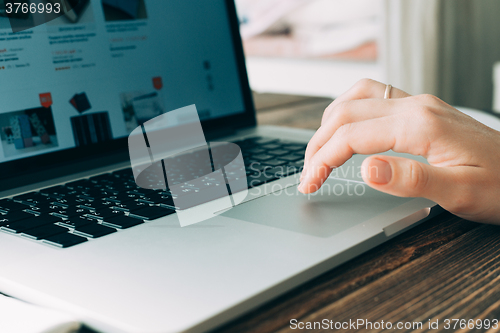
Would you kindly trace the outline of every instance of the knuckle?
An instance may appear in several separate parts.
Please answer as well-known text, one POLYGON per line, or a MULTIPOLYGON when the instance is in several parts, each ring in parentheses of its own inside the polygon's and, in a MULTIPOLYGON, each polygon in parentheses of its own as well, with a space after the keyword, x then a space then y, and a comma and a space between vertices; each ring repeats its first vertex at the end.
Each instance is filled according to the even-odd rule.
POLYGON ((425 128, 429 128, 434 131, 435 127, 439 125, 439 119, 438 117, 430 107, 424 105, 420 105, 414 111, 412 115, 415 120, 416 118, 418 126, 425 128))
POLYGON ((422 94, 422 95, 415 96, 418 100, 426 104, 433 105, 439 104, 443 101, 434 95, 430 94, 422 94))
POLYGON ((365 89, 370 87, 373 86, 376 81, 373 80, 368 78, 364 78, 362 79, 361 79, 355 84, 356 88, 361 89, 365 89))
POLYGON ((335 136, 338 138, 346 138, 349 134, 352 128, 352 124, 351 123, 347 123, 340 126, 337 130, 334 135, 335 136))
POLYGON ((322 124, 326 121, 331 113, 334 107, 334 103, 336 102, 332 102, 332 103, 328 105, 325 109, 323 113, 322 120, 322 124))
POLYGON ((339 103, 335 110, 335 112, 333 112, 331 116, 331 120, 333 124, 344 124, 349 121, 350 117, 350 108, 351 102, 349 101, 346 101, 339 103))
POLYGON ((307 146, 306 148, 305 155, 306 158, 310 158, 313 154, 319 150, 320 146, 314 141, 310 141, 307 146))

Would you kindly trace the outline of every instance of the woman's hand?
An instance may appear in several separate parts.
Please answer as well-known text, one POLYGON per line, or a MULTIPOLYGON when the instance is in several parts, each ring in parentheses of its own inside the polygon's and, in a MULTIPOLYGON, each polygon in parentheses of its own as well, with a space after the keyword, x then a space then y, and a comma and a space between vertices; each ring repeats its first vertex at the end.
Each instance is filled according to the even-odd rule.
POLYGON ((445 209, 461 217, 475 221, 500 224, 500 133, 480 123, 431 95, 411 96, 400 90, 392 88, 391 99, 383 100, 386 85, 372 80, 362 80, 331 104, 325 111, 321 126, 310 141, 306 150, 305 167, 302 174, 299 190, 304 193, 316 192, 326 180, 333 169, 342 165, 354 154, 375 154, 391 150, 425 157, 430 165, 404 158, 379 155, 366 158, 362 166, 363 180, 374 189, 394 195, 405 197, 424 197, 436 202, 445 209))

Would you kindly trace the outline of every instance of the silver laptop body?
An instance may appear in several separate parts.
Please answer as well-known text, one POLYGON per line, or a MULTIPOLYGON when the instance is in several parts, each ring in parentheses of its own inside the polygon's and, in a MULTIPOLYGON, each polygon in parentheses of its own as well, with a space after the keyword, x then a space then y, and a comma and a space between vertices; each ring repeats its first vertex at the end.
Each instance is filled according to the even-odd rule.
MULTIPOLYGON (((436 204, 424 199, 395 197, 375 191, 364 184, 357 173, 364 156, 357 155, 347 162, 343 171, 334 173, 318 193, 308 196, 297 193, 298 173, 251 189, 243 203, 208 220, 181 229, 175 213, 158 219, 68 248, 59 248, 12 233, 0 232, 0 292, 36 304, 72 313, 93 329, 104 332, 162 333, 167 332, 203 332, 219 326, 338 265, 378 245, 437 213, 436 204)), ((207 4, 202 1, 175 0, 170 2, 150 1, 146 23, 135 28, 156 42, 165 39, 172 47, 153 55, 145 53, 138 44, 135 51, 110 51, 118 60, 139 55, 146 57, 150 65, 159 59, 176 63, 169 73, 182 85, 193 87, 190 92, 169 92, 167 73, 162 73, 164 88, 159 90, 166 110, 194 103, 209 115, 226 104, 241 105, 245 109, 206 118, 203 123, 207 140, 235 141, 256 136, 305 143, 311 138, 313 131, 277 127, 257 126, 246 75, 234 4, 230 0, 207 4), (181 24, 184 20, 190 21, 175 33, 159 35, 154 33, 165 19, 181 24), (203 50, 210 64, 195 58, 203 50), (204 20, 204 29, 186 29, 204 20), (210 40, 199 47, 191 40, 210 40), (196 49, 176 56, 189 45, 196 49), (208 98, 197 100, 197 94, 203 97, 208 86, 208 98), (169 96, 175 96, 178 100, 170 102, 169 96)), ((53 91, 53 110, 59 147, 63 146, 65 131, 62 126, 69 126, 69 116, 58 114, 58 89, 80 92, 87 88, 87 97, 99 108, 108 108, 114 140, 97 145, 75 146, 66 149, 52 148, 42 153, 5 158, 2 162, 1 198, 9 198, 32 191, 129 167, 126 138, 114 129, 127 128, 121 117, 120 93, 101 99, 81 82, 75 81, 71 89, 61 88, 56 83, 44 89, 53 91)), ((114 34, 112 22, 102 23, 101 5, 95 1, 89 6, 94 12, 96 34, 114 34)), ((1 112, 20 110, 18 98, 8 97, 1 112)), ((16 86, 17 92, 25 91, 27 100, 37 88, 16 86)), ((8 81, 0 79, 1 90, 8 90, 8 81)), ((97 43, 89 49, 82 48, 90 58, 97 43)), ((34 32, 32 39, 46 37, 43 32, 34 32)), ((117 69, 115 74, 119 77, 123 74, 117 69)), ((157 75, 153 69, 148 77, 157 75)))

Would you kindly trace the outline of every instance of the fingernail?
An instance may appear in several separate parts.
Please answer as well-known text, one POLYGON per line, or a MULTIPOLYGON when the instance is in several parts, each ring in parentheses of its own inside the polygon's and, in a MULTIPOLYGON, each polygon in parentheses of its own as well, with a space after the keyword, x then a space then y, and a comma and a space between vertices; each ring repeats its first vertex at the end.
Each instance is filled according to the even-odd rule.
POLYGON ((392 177, 392 169, 389 163, 383 160, 378 159, 373 157, 369 164, 368 177, 371 182, 379 184, 385 184, 389 183, 392 177))

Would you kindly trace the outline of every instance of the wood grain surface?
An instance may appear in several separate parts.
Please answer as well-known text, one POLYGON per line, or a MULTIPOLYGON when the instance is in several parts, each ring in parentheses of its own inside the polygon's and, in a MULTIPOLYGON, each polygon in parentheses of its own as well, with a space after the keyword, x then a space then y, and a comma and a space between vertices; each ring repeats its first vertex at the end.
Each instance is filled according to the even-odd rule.
POLYGON ((255 103, 257 110, 257 120, 259 125, 274 125, 299 128, 311 129, 315 129, 319 128, 323 111, 332 101, 330 98, 322 98, 269 94, 254 94, 255 103), (275 98, 277 104, 272 103, 275 98))

